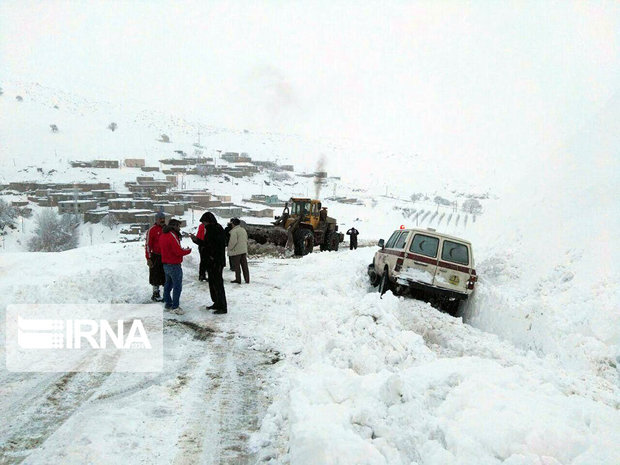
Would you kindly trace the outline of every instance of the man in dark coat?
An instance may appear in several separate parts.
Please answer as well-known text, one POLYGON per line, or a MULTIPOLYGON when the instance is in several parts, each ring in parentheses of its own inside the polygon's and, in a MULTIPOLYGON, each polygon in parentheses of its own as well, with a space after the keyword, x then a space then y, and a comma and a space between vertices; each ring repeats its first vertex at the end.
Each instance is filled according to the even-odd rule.
POLYGON ((154 301, 162 301, 159 287, 164 285, 166 279, 162 262, 159 240, 162 233, 162 229, 165 225, 165 214, 160 212, 155 215, 155 222, 148 231, 146 235, 145 248, 145 255, 149 272, 149 282, 152 286, 153 293, 151 299, 154 301))
POLYGON ((213 314, 223 314, 227 313, 227 305, 222 273, 226 263, 226 252, 225 254, 226 241, 224 229, 218 224, 214 215, 210 212, 205 212, 199 220, 205 225, 205 240, 200 240, 194 234, 190 235, 193 242, 200 246, 204 247, 205 253, 207 260, 207 273, 211 297, 213 304, 206 308, 215 310, 213 314))
POLYGON ((350 236, 350 250, 357 249, 357 236, 359 235, 359 231, 353 227, 352 228, 348 230, 346 234, 350 236))

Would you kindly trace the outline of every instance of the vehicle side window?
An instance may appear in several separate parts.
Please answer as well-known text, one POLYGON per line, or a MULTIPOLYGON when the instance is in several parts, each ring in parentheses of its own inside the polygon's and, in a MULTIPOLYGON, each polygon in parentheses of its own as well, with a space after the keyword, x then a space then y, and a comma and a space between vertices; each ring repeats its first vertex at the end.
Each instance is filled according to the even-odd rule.
POLYGON ((466 245, 446 240, 445 240, 443 244, 442 253, 442 260, 453 262, 465 265, 469 264, 468 248, 466 245))
POLYGON ((395 243, 397 239, 402 233, 401 231, 395 231, 386 243, 385 248, 393 248, 394 244, 395 243))
POLYGON ((410 252, 430 257, 436 257, 438 251, 439 239, 434 237, 428 236, 421 234, 416 234, 411 244, 410 248, 410 252))
POLYGON ((403 232, 397 239, 394 245, 393 244, 393 248, 398 249, 404 249, 406 243, 408 238, 409 234, 408 232, 403 232))

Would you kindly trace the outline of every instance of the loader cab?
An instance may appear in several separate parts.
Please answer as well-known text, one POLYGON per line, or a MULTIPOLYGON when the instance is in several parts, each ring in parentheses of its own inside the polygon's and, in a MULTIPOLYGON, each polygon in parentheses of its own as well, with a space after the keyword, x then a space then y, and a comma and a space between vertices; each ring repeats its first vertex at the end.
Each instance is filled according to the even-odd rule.
POLYGON ((305 198, 291 198, 290 203, 291 205, 290 216, 286 226, 295 221, 301 214, 302 218, 301 222, 310 224, 313 228, 317 228, 319 221, 319 216, 321 208, 321 202, 317 200, 313 200, 305 198))

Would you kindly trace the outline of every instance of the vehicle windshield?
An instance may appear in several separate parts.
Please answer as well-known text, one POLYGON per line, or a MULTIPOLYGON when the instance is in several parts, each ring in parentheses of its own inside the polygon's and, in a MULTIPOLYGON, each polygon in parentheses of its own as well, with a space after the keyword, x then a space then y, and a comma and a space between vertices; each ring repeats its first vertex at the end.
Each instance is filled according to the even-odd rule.
POLYGON ((310 213, 311 206, 311 202, 296 202, 292 205, 291 214, 294 215, 299 215, 303 212, 301 211, 304 210, 306 215, 310 213))

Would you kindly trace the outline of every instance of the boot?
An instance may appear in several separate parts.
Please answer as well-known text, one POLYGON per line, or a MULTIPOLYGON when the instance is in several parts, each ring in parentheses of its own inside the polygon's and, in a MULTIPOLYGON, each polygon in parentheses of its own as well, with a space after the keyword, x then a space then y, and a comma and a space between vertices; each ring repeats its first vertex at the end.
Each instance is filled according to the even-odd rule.
POLYGON ((159 289, 158 290, 154 290, 152 295, 151 300, 157 302, 161 302, 163 299, 161 297, 159 289))

